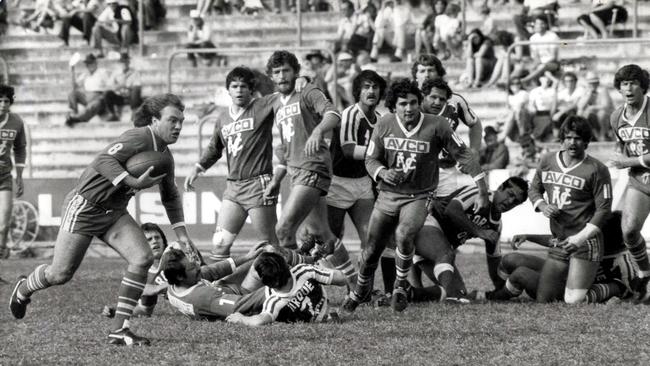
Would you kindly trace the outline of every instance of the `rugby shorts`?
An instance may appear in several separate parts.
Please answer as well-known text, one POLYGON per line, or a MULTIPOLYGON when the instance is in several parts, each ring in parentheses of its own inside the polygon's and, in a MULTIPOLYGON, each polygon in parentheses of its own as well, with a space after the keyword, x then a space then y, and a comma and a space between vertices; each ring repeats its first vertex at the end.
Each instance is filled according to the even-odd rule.
POLYGON ((585 244, 580 247, 576 252, 569 253, 562 247, 551 247, 548 253, 549 257, 562 261, 569 261, 571 257, 586 260, 592 262, 599 262, 603 259, 604 245, 604 241, 602 233, 598 232, 595 236, 587 240, 585 244))
POLYGON ((463 173, 454 166, 450 168, 439 168, 439 179, 436 191, 436 197, 445 197, 450 195, 461 187, 468 186, 473 186, 476 184, 472 177, 463 173))
POLYGON ((627 290, 626 295, 632 292, 630 284, 636 276, 636 268, 634 263, 630 256, 629 252, 623 250, 623 252, 610 256, 604 257, 599 267, 594 283, 620 282, 627 290))
POLYGON ((650 197, 650 174, 642 174, 638 175, 629 175, 628 186, 650 197))
POLYGON ((228 180, 226 184, 226 188, 223 195, 223 199, 236 203, 246 211, 256 208, 266 206, 273 206, 277 204, 277 197, 272 199, 264 199, 264 192, 271 181, 272 177, 270 174, 265 174, 243 180, 228 180))
POLYGON ((4 173, 0 173, 0 191, 13 191, 13 178, 11 174, 11 172, 6 172, 4 173))
POLYGON ((328 205, 342 209, 347 209, 353 206, 357 201, 366 199, 373 200, 375 199, 372 187, 372 182, 370 177, 366 176, 358 178, 350 178, 337 176, 333 176, 327 197, 326 198, 328 205))
POLYGON ((426 206, 427 198, 429 194, 428 192, 416 194, 404 194, 380 190, 377 198, 375 202, 374 208, 389 216, 399 217, 402 208, 406 205, 414 202, 420 205, 423 215, 427 214, 426 206))
POLYGON ((62 215, 62 221, 59 229, 72 233, 100 237, 104 234, 124 215, 129 215, 125 209, 117 210, 108 210, 97 205, 89 201, 75 191, 71 191, 66 197, 63 204, 62 215))
POLYGON ((316 188, 322 191, 321 196, 327 195, 331 183, 331 179, 330 177, 317 172, 294 167, 289 166, 287 171, 291 178, 291 186, 301 185, 309 187, 316 188))

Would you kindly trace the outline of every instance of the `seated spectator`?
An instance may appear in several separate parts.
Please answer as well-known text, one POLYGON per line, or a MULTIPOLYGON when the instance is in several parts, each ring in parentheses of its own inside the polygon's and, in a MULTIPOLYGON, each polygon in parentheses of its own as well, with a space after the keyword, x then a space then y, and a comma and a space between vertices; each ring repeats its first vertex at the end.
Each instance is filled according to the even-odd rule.
MULTIPOLYGON (((567 72, 562 77, 562 82, 563 87, 558 90, 556 94, 556 100, 552 109, 552 119, 554 132, 554 136, 558 137, 560 127, 566 117, 577 114, 577 103, 579 99, 586 91, 581 87, 577 86, 577 77, 575 73, 571 72, 567 72)), ((555 88, 558 89, 560 82, 556 78, 554 81, 555 88)), ((550 73, 548 77, 552 77, 550 73)))
POLYGON ((210 14, 211 15, 213 8, 217 14, 227 14, 231 13, 231 9, 230 5, 227 1, 223 0, 198 0, 196 9, 200 17, 204 19, 210 14))
POLYGON ((498 30, 497 26, 496 26, 494 17, 491 14, 491 9, 485 3, 479 10, 482 19, 482 23, 480 29, 486 37, 493 37, 498 30))
POLYGON ((456 4, 451 3, 447 7, 445 13, 436 17, 435 22, 435 27, 434 44, 439 56, 442 52, 441 60, 445 60, 453 56, 458 59, 462 59, 462 44, 463 38, 461 21, 458 17, 461 8, 456 4))
POLYGON ((554 15, 557 11, 559 7, 557 0, 524 0, 521 13, 513 16, 513 20, 517 33, 518 40, 524 41, 530 39, 531 35, 527 28, 528 23, 542 16, 547 20, 547 25, 550 18, 551 24, 554 22, 554 15))
POLYGON ((264 6, 262 2, 259 0, 241 0, 240 2, 240 6, 239 10, 241 14, 250 15, 257 15, 262 11, 264 10, 264 6))
MULTIPOLYGON (((69 94, 68 98, 70 110, 65 122, 65 126, 72 127, 75 123, 88 122, 91 118, 104 112, 105 108, 105 103, 104 96, 106 91, 110 89, 110 74, 106 69, 98 67, 97 60, 93 54, 88 54, 84 61, 87 70, 83 72, 76 77, 73 91, 69 94), (78 104, 85 105, 85 110, 79 113, 78 104)), ((117 120, 115 116, 111 116, 111 120, 117 120)))
POLYGON ((534 146, 534 142, 531 137, 531 126, 530 113, 528 112, 529 94, 523 87, 520 78, 512 78, 510 85, 508 99, 508 113, 505 118, 503 130, 498 140, 504 142, 506 138, 519 143, 522 147, 532 145, 534 146))
POLYGON ((329 95, 328 90, 327 83, 325 82, 325 78, 330 65, 331 64, 326 63, 326 58, 318 49, 307 54, 305 57, 307 61, 307 67, 302 70, 303 76, 307 76, 312 79, 312 83, 324 92, 329 99, 331 99, 329 95))
POLYGON ((522 82, 526 84, 530 81, 538 78, 546 72, 554 73, 559 71, 560 66, 558 58, 558 45, 540 44, 546 42, 560 41, 560 39, 555 32, 549 30, 549 25, 546 16, 538 16, 535 21, 535 33, 530 37, 531 45, 530 44, 531 57, 533 61, 532 69, 528 75, 522 78, 522 82))
POLYGON ((102 42, 104 40, 116 45, 120 45, 120 52, 128 52, 129 45, 137 42, 137 20, 132 11, 128 6, 119 4, 117 0, 106 0, 106 7, 99 16, 95 25, 92 31, 92 47, 98 51, 98 57, 104 57, 102 42))
POLYGON ((164 3, 164 0, 128 0, 129 6, 133 13, 134 14, 138 14, 138 4, 140 3, 144 4, 143 10, 144 24, 144 29, 149 30, 154 29, 160 25, 164 19, 166 15, 167 10, 164 3))
POLYGON ((435 20, 437 16, 444 14, 447 6, 447 0, 436 0, 433 4, 433 12, 427 15, 416 31, 415 48, 415 54, 419 56, 423 45, 427 54, 434 54, 433 44, 433 40, 435 33, 435 20))
POLYGON ((551 115, 551 110, 556 97, 556 91, 552 84, 552 80, 546 76, 539 77, 539 86, 530 91, 529 99, 528 110, 532 117, 531 121, 532 127, 532 135, 535 140, 539 142, 548 142, 553 140, 553 133, 551 115))
POLYGON ((8 27, 8 14, 7 1, 0 1, 0 36, 3 35, 8 27))
POLYGON ((484 137, 485 147, 481 148, 479 155, 480 164, 483 171, 487 171, 495 169, 505 169, 509 162, 509 154, 508 149, 504 142, 498 140, 498 134, 495 128, 491 126, 487 126, 484 130, 484 137))
POLYGON ((383 46, 395 47, 395 29, 393 21, 393 13, 395 5, 395 1, 401 2, 401 0, 383 0, 382 5, 374 21, 374 28, 375 32, 374 34, 370 56, 372 62, 377 62, 379 51, 383 46))
POLYGON ((354 57, 360 51, 367 50, 370 43, 371 22, 369 16, 363 12, 355 12, 353 4, 349 1, 345 0, 341 3, 341 18, 339 21, 337 33, 337 42, 336 49, 351 53, 354 57))
POLYGON ((71 26, 82 32, 84 41, 85 39, 88 45, 91 42, 92 30, 97 20, 98 15, 101 10, 101 0, 76 0, 71 3, 71 6, 66 13, 61 17, 62 21, 59 37, 63 40, 65 46, 69 46, 69 32, 71 26))
POLYGON ((577 115, 588 120, 594 129, 594 136, 600 141, 612 140, 613 136, 609 122, 609 118, 613 110, 613 102, 607 88, 599 86, 599 77, 593 72, 589 71, 585 78, 588 85, 587 89, 582 95, 577 104, 577 115))
POLYGON ((33 11, 29 12, 25 9, 23 9, 23 18, 19 21, 22 26, 30 29, 36 32, 40 32, 41 28, 46 29, 50 29, 54 27, 54 22, 57 18, 57 13, 54 8, 53 1, 51 0, 34 0, 33 11))
POLYGON ((511 62, 506 65, 507 52, 508 48, 514 43, 514 37, 512 33, 504 30, 498 30, 493 37, 493 48, 495 53, 496 61, 491 76, 485 86, 491 86, 496 85, 501 82, 505 85, 506 83, 506 79, 511 70, 513 58, 511 54, 511 62))
POLYGON ((107 90, 104 96, 106 107, 112 118, 119 119, 119 114, 116 108, 126 105, 130 106, 132 112, 136 110, 142 103, 142 88, 141 77, 139 72, 130 67, 130 58, 128 53, 122 53, 120 56, 120 67, 113 72, 110 79, 112 90, 107 90))
POLYGON ((341 52, 337 57, 337 75, 334 75, 334 68, 329 68, 325 80, 328 85, 328 91, 331 96, 335 95, 335 87, 337 91, 337 100, 333 102, 338 108, 342 109, 354 103, 354 99, 352 95, 352 82, 359 72, 359 68, 355 65, 353 56, 345 52, 341 52))
POLYGON ((622 6, 617 4, 618 0, 592 0, 593 9, 589 13, 580 15, 577 19, 578 23, 583 27, 585 31, 584 38, 591 38, 596 39, 600 38, 604 39, 608 38, 608 31, 606 27, 614 23, 624 23, 627 21, 628 13, 626 9, 622 6))
POLYGON ((496 58, 492 40, 484 35, 479 29, 474 29, 469 32, 466 50, 466 67, 465 74, 466 84, 474 88, 480 88, 483 83, 487 82, 491 75, 496 63, 496 58))
MULTIPOLYGON (((204 20, 196 10, 191 10, 190 13, 191 22, 188 29, 188 43, 184 46, 187 48, 194 48, 198 49, 205 48, 215 48, 215 46, 211 39, 212 34, 210 24, 204 21, 204 20)), ((207 66, 211 66, 218 54, 215 53, 199 53, 198 55, 205 60, 207 66)), ((197 67, 197 53, 187 53, 188 58, 191 62, 193 67, 197 67)))

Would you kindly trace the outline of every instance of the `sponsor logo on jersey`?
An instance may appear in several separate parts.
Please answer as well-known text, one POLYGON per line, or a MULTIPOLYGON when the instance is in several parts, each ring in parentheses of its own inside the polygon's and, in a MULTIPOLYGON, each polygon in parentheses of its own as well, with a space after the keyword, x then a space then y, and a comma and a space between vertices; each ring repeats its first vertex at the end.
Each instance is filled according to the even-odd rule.
POLYGON ((0 140, 14 140, 17 134, 18 133, 14 130, 4 129, 0 129, 0 140))
POLYGON ((296 115, 300 115, 300 110, 299 103, 297 102, 285 106, 278 109, 276 113, 276 119, 278 120, 282 120, 296 115))
POLYGON ((640 140, 646 140, 650 139, 650 129, 642 127, 623 127, 618 129, 618 134, 623 141, 640 140))
POLYGON ((560 209, 562 209, 566 206, 570 205, 572 203, 571 196, 571 192, 572 192, 571 188, 566 188, 562 191, 559 186, 554 186, 551 196, 551 203, 555 205, 560 209))
POLYGON ((232 122, 222 127, 222 136, 227 137, 239 133, 247 131, 252 131, 254 128, 254 123, 252 118, 248 118, 237 121, 232 122))
POLYGON ((543 171, 542 174, 542 182, 552 184, 558 185, 570 188, 578 189, 582 190, 584 187, 586 182, 584 178, 579 177, 559 172, 549 171, 543 171))
POLYGON ((405 158, 404 153, 400 151, 397 155, 397 160, 396 169, 401 170, 404 174, 408 174, 410 171, 414 171, 416 167, 417 163, 417 155, 411 152, 409 157, 405 158))
POLYGON ((415 153, 428 153, 430 150, 430 146, 429 142, 410 139, 395 137, 384 137, 384 145, 387 150, 392 150, 408 152, 415 153))

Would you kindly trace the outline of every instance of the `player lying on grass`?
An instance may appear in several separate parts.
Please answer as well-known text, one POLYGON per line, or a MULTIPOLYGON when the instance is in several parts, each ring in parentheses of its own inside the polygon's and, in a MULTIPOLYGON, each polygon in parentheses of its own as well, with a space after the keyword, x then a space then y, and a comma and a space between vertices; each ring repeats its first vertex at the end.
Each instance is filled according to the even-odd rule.
POLYGON ((455 264, 455 252, 457 248, 470 238, 479 238, 485 241, 487 265, 490 277, 495 286, 500 287, 504 281, 497 275, 497 270, 501 257, 499 246, 499 240, 502 223, 501 218, 502 214, 525 202, 528 192, 528 185, 526 181, 517 177, 511 177, 504 181, 490 197, 488 206, 475 212, 474 207, 479 194, 477 187, 462 187, 447 198, 433 199, 429 205, 429 213, 424 225, 416 237, 416 257, 415 262, 431 280, 440 285, 443 290, 443 297, 451 301, 468 302, 466 291, 462 278, 455 264))
POLYGON ((165 174, 154 177, 150 176, 153 166, 139 177, 131 176, 125 169, 127 160, 139 153, 147 151, 158 151, 168 155, 173 160, 168 145, 174 144, 179 138, 184 119, 184 106, 178 96, 171 94, 164 94, 148 98, 134 114, 134 125, 142 127, 127 130, 115 141, 102 150, 84 171, 74 189, 67 195, 63 207, 62 221, 54 247, 54 256, 51 263, 38 266, 28 277, 20 276, 13 289, 9 302, 12 315, 17 319, 22 319, 33 294, 38 291, 68 282, 77 270, 93 238, 97 236, 118 252, 129 263, 119 289, 116 312, 108 339, 110 344, 123 345, 149 345, 149 340, 136 335, 130 331, 128 322, 145 286, 148 271, 153 262, 152 252, 139 226, 127 211, 127 204, 136 191, 159 185, 161 199, 173 228, 180 242, 192 245, 183 221, 183 204, 175 183, 173 167, 165 174))
MULTIPOLYGON (((586 303, 598 303, 605 302, 614 297, 625 298, 631 296, 630 284, 636 279, 636 271, 632 261, 630 253, 626 250, 621 229, 621 211, 614 211, 603 227, 604 243, 604 254, 596 275, 594 283, 590 288, 585 297, 586 303)), ((519 253, 509 253, 503 257, 499 267, 499 275, 506 281, 504 286, 485 294, 486 300, 507 300, 518 296, 524 292, 535 300, 541 271, 544 264, 544 259, 538 256, 519 253)), ((560 244, 550 235, 523 235, 514 235, 512 245, 515 250, 524 242, 528 241, 551 248, 560 244)))

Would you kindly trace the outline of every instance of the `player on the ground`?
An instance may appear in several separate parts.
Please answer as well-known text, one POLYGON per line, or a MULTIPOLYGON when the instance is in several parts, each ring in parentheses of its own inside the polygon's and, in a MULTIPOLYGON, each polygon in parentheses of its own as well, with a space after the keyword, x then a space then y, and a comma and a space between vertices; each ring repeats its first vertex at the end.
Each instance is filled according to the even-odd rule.
POLYGON ((67 195, 63 207, 62 222, 56 241, 52 263, 38 266, 28 277, 20 276, 11 294, 10 307, 13 316, 18 319, 23 318, 32 295, 37 291, 68 282, 77 270, 93 238, 97 236, 118 252, 129 263, 119 289, 116 312, 108 338, 110 344, 123 345, 148 345, 150 341, 131 332, 128 322, 145 286, 148 270, 153 262, 152 252, 139 226, 126 210, 127 204, 137 190, 159 185, 161 198, 172 226, 181 242, 192 245, 183 221, 183 209, 181 197, 175 185, 173 168, 165 174, 151 177, 153 166, 139 177, 131 176, 124 168, 126 161, 136 154, 147 151, 160 151, 173 159, 168 146, 178 141, 184 118, 184 106, 179 98, 171 93, 149 97, 135 113, 134 124, 147 127, 134 128, 125 132, 115 141, 102 150, 82 174, 75 188, 67 195))
POLYGON ((414 250, 414 239, 424 223, 427 214, 426 203, 428 195, 435 190, 438 176, 438 155, 443 148, 458 160, 463 170, 474 176, 480 191, 475 210, 485 208, 489 202, 486 182, 478 164, 478 158, 451 129, 446 119, 420 112, 422 94, 415 83, 405 78, 392 84, 388 89, 386 97, 386 106, 391 112, 380 119, 371 138, 366 155, 366 170, 378 183, 379 194, 374 206, 369 225, 367 245, 362 254, 357 286, 346 298, 340 311, 343 316, 350 315, 372 290, 372 279, 381 255, 391 234, 395 232, 397 276, 390 305, 396 311, 403 311, 407 306, 408 275, 414 250))
MULTIPOLYGON (((22 174, 25 164, 27 143, 23 120, 16 114, 10 112, 10 108, 14 101, 14 88, 7 85, 0 84, 0 259, 5 259, 9 257, 10 251, 7 244, 10 227, 13 203, 13 196, 20 197, 23 193, 23 183, 22 174), (12 176, 12 169, 15 165, 15 184, 12 176), (15 163, 12 163, 12 150, 15 163)), ((0 284, 7 282, 0 278, 0 284)))
POLYGON ((320 322, 328 319, 328 297, 323 285, 333 285, 342 286, 347 284, 346 276, 340 271, 307 264, 302 264, 292 267, 288 265, 283 256, 276 253, 267 253, 259 254, 254 264, 254 268, 265 286, 262 309, 259 314, 247 316, 239 312, 234 313, 226 318, 228 322, 254 326, 269 324, 275 321, 288 322, 320 322))
POLYGON ((612 129, 617 137, 619 154, 611 160, 610 164, 619 169, 629 169, 629 180, 623 202, 622 232, 625 244, 638 267, 639 280, 633 284, 637 299, 644 302, 650 299, 650 293, 647 287, 650 280, 650 264, 647 253, 646 242, 641 234, 641 230, 650 212, 650 104, 646 95, 650 84, 650 78, 648 72, 637 65, 631 64, 622 67, 615 73, 614 85, 626 102, 613 112, 610 119, 612 129))
MULTIPOLYGON (((630 287, 636 278, 636 272, 629 253, 624 245, 621 227, 621 211, 614 211, 605 224, 603 229, 604 245, 604 254, 594 282, 585 296, 586 303, 602 303, 614 297, 625 298, 632 294, 630 287)), ((499 274, 506 282, 503 286, 485 294, 486 299, 501 301, 510 299, 520 295, 525 291, 531 298, 535 299, 539 280, 539 275, 544 263, 544 259, 534 255, 515 253, 506 254, 499 265, 499 274)), ((524 234, 514 236, 512 246, 515 251, 524 241, 530 241, 549 248, 557 244, 551 235, 540 235, 524 234)))
POLYGON ((563 299, 568 303, 577 303, 583 301, 595 278, 596 272, 603 255, 603 239, 602 228, 611 211, 612 198, 610 172, 603 163, 585 153, 592 136, 591 126, 583 117, 571 116, 565 120, 560 129, 560 136, 563 150, 546 154, 541 159, 529 191, 529 197, 536 211, 540 211, 550 219, 550 227, 553 237, 558 240, 559 245, 550 249, 540 274, 536 297, 537 302, 549 302, 563 299))
POLYGON ((288 171, 291 178, 291 192, 283 204, 283 211, 276 228, 277 237, 281 246, 289 248, 297 248, 296 233, 299 226, 304 225, 308 233, 320 239, 333 255, 328 258, 337 268, 348 275, 348 280, 351 284, 356 277, 356 272, 342 243, 331 231, 327 222, 327 205, 324 197, 328 192, 331 180, 332 163, 328 147, 323 137, 337 126, 340 120, 340 114, 320 90, 309 84, 300 92, 295 91, 295 83, 300 70, 300 65, 295 55, 286 51, 277 51, 272 54, 267 63, 267 72, 273 80, 279 93, 274 103, 275 121, 280 131, 283 147, 282 160, 286 161, 286 170, 282 167, 276 168, 274 176, 266 191, 266 196, 277 197, 280 187, 280 183, 288 171))
POLYGON ((475 212, 473 208, 479 196, 478 188, 474 186, 467 186, 458 190, 447 199, 434 199, 429 206, 430 213, 416 239, 416 252, 420 260, 415 263, 433 280, 440 284, 447 298, 453 301, 464 302, 468 301, 462 279, 455 264, 455 250, 469 238, 479 238, 485 240, 486 256, 489 275, 496 288, 500 287, 503 281, 497 274, 497 269, 501 259, 499 244, 502 223, 501 218, 502 214, 524 202, 528 194, 528 185, 526 181, 517 177, 512 177, 505 180, 490 197, 488 206, 475 212))
POLYGON ((229 110, 218 118, 208 147, 185 181, 185 189, 189 191, 194 189, 193 184, 198 177, 218 161, 225 148, 228 165, 228 177, 218 218, 217 226, 212 241, 213 245, 212 260, 219 261, 229 257, 232 244, 249 215, 259 239, 273 243, 277 243, 275 228, 277 222, 276 211, 277 195, 265 195, 265 191, 271 182, 273 170, 272 161, 272 148, 273 104, 276 94, 258 98, 253 98, 256 83, 255 74, 247 67, 236 67, 226 77, 226 88, 232 100, 229 110))
MULTIPOLYGON (((353 80, 352 91, 356 103, 346 108, 342 113, 341 126, 334 129, 330 146, 330 151, 333 162, 333 173, 332 180, 326 200, 329 223, 331 231, 339 238, 343 237, 345 214, 349 215, 359 235, 362 250, 365 246, 368 224, 375 198, 372 185, 372 181, 365 168, 365 157, 366 149, 375 126, 381 115, 375 109, 386 91, 386 81, 374 71, 364 70, 353 80)), ((348 267, 347 270, 354 270, 354 267, 348 267)))

